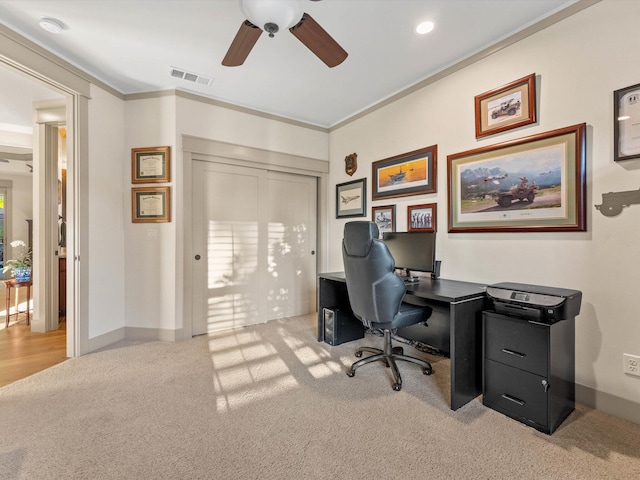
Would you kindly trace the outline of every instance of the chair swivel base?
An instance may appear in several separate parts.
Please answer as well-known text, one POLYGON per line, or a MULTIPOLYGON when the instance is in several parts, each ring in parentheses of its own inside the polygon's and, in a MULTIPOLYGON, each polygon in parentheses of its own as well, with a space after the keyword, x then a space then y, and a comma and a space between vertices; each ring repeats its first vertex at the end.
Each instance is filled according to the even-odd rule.
POLYGON ((384 330, 384 350, 370 347, 362 347, 357 350, 355 354, 356 357, 362 357, 363 352, 367 352, 373 354, 354 363, 346 373, 350 377, 354 377, 356 369, 364 365, 377 361, 384 362, 386 366, 391 369, 394 379, 392 386, 393 390, 400 391, 402 387, 402 379, 396 364, 396 360, 401 360, 417 364, 422 367, 423 374, 427 375, 431 375, 433 371, 431 364, 429 362, 416 358, 404 355, 402 347, 392 347, 391 340, 391 332, 388 330, 384 330))

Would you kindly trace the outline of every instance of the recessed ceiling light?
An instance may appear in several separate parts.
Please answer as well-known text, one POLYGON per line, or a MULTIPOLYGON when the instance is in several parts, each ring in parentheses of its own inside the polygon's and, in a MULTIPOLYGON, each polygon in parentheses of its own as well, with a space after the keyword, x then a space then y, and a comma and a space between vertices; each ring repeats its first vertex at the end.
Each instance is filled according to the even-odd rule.
POLYGON ((38 23, 41 28, 50 33, 55 34, 60 34, 64 28, 64 23, 59 20, 52 18, 42 17, 38 23))
POLYGON ((427 21, 420 23, 416 28, 416 33, 421 34, 425 34, 429 33, 433 30, 435 26, 433 22, 429 21, 427 21))

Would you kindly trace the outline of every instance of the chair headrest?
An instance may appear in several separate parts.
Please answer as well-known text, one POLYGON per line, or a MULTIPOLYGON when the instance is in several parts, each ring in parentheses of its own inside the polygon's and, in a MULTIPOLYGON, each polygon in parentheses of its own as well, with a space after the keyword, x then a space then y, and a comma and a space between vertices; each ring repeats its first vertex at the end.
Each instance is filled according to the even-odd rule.
POLYGON ((351 256, 364 257, 368 254, 374 239, 378 239, 379 235, 378 227, 375 223, 366 221, 353 221, 345 224, 344 231, 344 236, 343 243, 346 253, 351 256))

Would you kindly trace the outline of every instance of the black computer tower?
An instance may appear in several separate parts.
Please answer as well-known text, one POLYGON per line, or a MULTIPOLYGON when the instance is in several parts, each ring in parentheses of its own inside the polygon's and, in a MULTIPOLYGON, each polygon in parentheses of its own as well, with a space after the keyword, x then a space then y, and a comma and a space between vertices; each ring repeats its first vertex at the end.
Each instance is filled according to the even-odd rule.
POLYGON ((348 314, 336 308, 323 308, 323 320, 324 342, 333 346, 352 341, 357 339, 364 338, 365 329, 363 324, 351 314, 348 314))

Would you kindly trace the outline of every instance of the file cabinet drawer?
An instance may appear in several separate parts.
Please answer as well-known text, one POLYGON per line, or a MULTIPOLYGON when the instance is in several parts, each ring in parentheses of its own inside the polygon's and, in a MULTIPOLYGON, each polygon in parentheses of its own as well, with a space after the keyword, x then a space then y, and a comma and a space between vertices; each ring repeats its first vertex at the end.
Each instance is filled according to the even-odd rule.
POLYGON ((548 427, 548 404, 546 382, 547 378, 490 360, 485 360, 484 380, 485 384, 483 402, 486 406, 527 423, 533 422, 543 427, 548 427))
POLYGON ((546 377, 548 373, 549 347, 549 326, 534 324, 521 319, 497 315, 486 312, 484 318, 484 346, 485 358, 489 359, 546 377))

